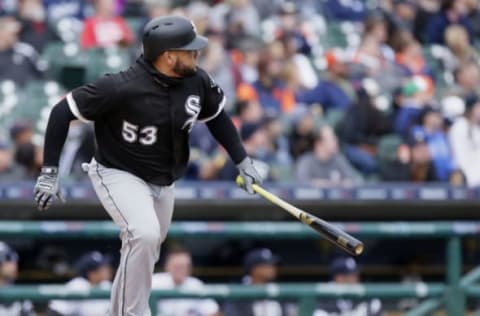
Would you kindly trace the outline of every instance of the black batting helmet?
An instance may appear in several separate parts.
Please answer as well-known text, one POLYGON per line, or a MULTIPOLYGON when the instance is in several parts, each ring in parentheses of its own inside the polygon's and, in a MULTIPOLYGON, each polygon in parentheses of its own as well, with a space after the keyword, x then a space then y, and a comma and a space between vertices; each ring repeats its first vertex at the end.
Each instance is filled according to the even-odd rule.
POLYGON ((192 21, 180 16, 166 16, 156 18, 147 23, 143 32, 143 45, 144 59, 152 62, 163 52, 169 50, 199 50, 205 48, 208 42, 208 39, 197 34, 196 29, 192 21))

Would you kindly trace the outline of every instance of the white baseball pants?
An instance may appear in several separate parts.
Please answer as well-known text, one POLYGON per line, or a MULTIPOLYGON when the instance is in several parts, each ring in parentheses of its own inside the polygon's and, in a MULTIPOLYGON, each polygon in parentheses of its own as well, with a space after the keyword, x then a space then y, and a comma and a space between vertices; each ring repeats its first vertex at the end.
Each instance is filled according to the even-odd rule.
POLYGON ((110 316, 150 316, 149 300, 154 266, 159 257, 161 244, 165 240, 171 220, 174 206, 174 184, 167 186, 159 186, 148 183, 132 174, 118 169, 108 168, 93 160, 85 166, 97 195, 105 209, 121 231, 120 236, 122 242, 120 263, 115 276, 112 288, 110 304, 110 316))

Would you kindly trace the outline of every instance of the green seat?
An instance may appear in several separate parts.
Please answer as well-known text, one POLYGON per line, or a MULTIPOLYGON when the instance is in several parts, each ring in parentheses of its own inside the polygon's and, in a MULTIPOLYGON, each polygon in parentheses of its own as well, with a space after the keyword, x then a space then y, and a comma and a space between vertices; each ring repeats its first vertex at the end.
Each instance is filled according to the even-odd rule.
POLYGON ((88 51, 89 58, 89 63, 87 69, 87 78, 86 76, 88 82, 97 80, 100 77, 108 73, 114 73, 123 70, 127 69, 130 64, 131 60, 129 50, 125 48, 113 48, 111 49, 93 49, 88 51))
POLYGON ((73 43, 54 42, 47 45, 43 51, 42 58, 48 65, 47 75, 62 84, 66 88, 70 90, 83 84, 86 82, 86 68, 89 63, 88 54, 77 45, 73 43))

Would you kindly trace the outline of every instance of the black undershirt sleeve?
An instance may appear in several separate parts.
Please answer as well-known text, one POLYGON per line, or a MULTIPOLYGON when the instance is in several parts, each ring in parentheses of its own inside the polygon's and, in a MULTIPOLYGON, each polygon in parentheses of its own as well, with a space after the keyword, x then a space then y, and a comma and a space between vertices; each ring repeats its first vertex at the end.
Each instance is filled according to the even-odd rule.
POLYGON ((247 154, 244 148, 236 129, 231 120, 226 113, 222 110, 220 114, 211 120, 206 123, 209 130, 214 137, 226 150, 230 156, 233 161, 237 164, 247 157, 247 154))
POLYGON ((70 110, 66 99, 62 99, 57 105, 55 105, 50 114, 45 136, 44 151, 44 166, 54 166, 58 167, 61 152, 67 136, 70 122, 76 119, 70 110))

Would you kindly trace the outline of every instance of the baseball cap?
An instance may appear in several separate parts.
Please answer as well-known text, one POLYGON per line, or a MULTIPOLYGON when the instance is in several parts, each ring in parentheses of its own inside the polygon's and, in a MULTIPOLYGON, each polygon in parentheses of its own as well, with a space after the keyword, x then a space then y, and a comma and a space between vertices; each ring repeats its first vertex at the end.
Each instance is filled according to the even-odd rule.
POLYGON ((98 251, 93 251, 85 254, 79 259, 76 265, 76 269, 80 275, 86 278, 89 272, 96 270, 102 266, 106 266, 111 264, 111 260, 109 256, 104 255, 98 251))
POLYGON ((25 121, 18 121, 14 123, 14 124, 10 129, 10 135, 12 140, 15 140, 18 135, 24 131, 33 129, 30 123, 25 121))
POLYGON ((12 262, 10 261, 18 262, 18 254, 6 243, 2 241, 0 241, 0 265, 6 262, 12 262))
POLYGON ((334 260, 333 260, 329 267, 329 271, 331 276, 333 277, 340 274, 353 274, 358 273, 358 266, 356 262, 353 258, 349 257, 341 257, 334 260))
POLYGON ((245 269, 248 273, 256 266, 264 264, 275 265, 279 263, 279 257, 273 254, 271 250, 267 248, 261 248, 259 249, 255 249, 249 252, 245 257, 244 263, 245 269))

